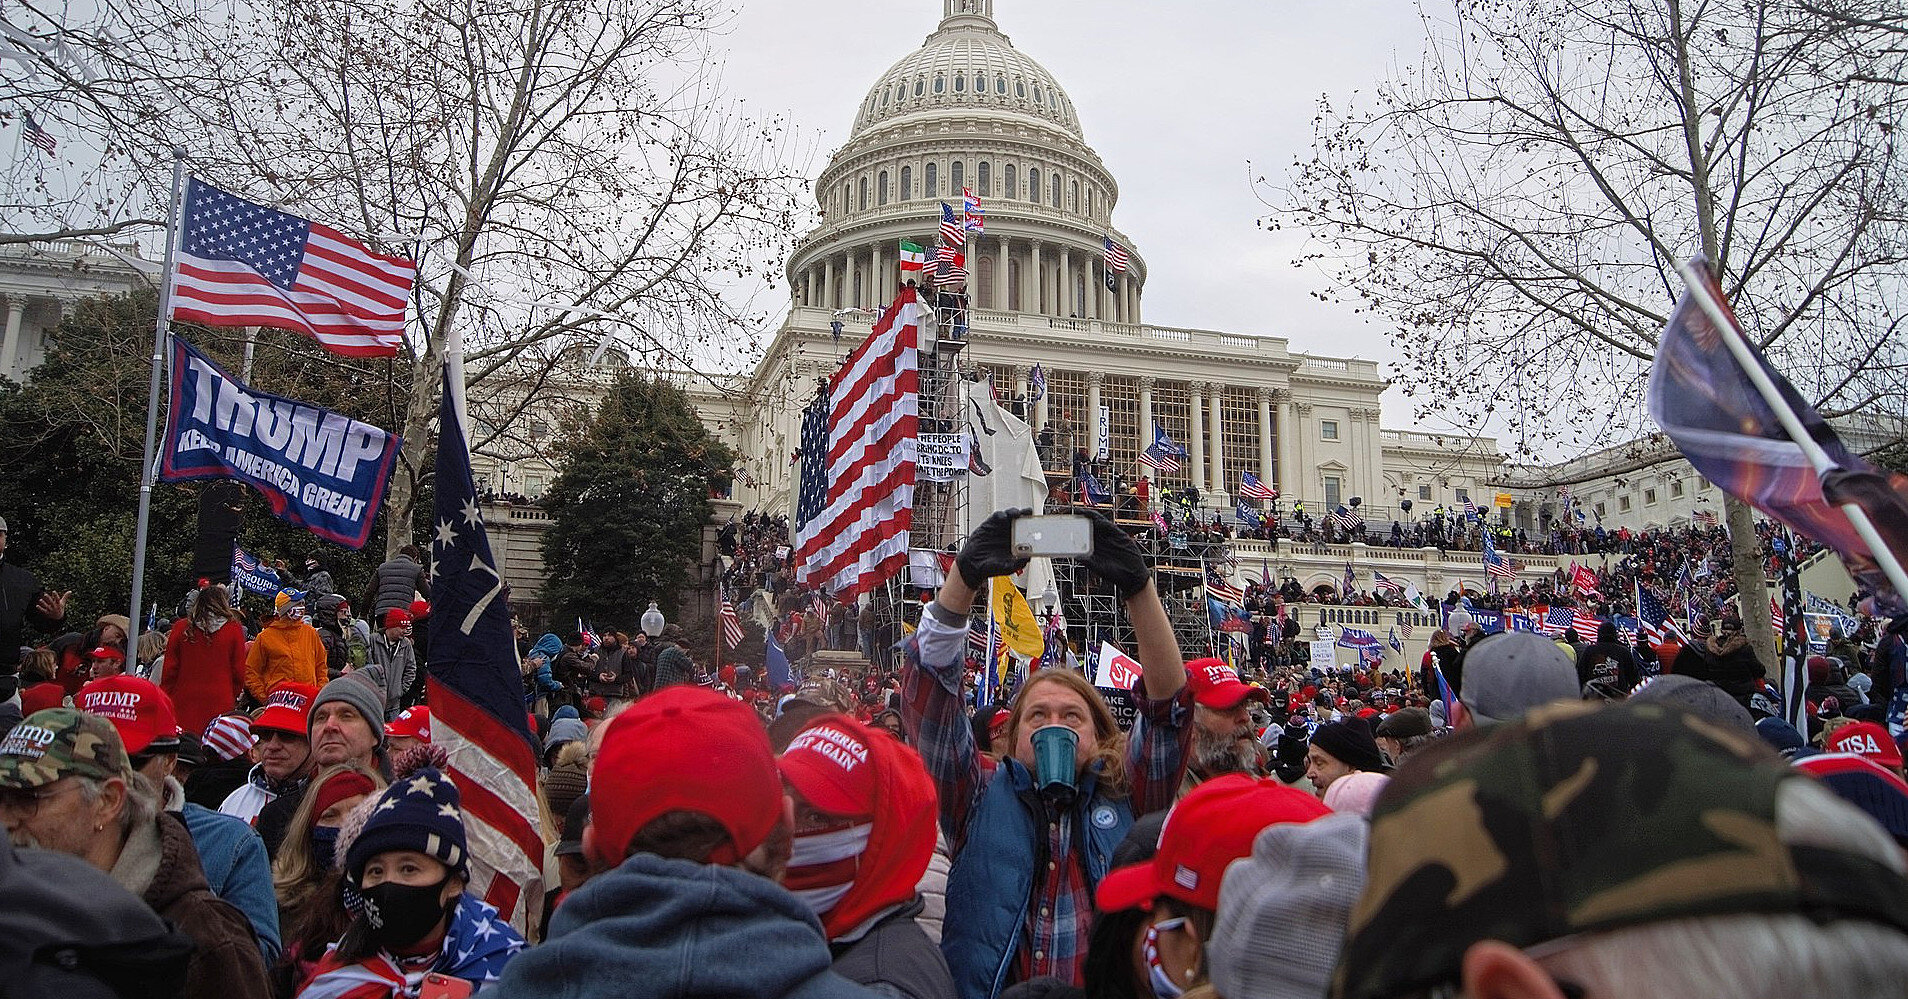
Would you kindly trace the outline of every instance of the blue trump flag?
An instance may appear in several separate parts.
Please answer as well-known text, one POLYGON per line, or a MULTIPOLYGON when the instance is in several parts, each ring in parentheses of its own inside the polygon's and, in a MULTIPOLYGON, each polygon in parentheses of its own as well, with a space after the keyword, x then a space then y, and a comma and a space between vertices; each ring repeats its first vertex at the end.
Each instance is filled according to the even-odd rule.
POLYGON ((304 527, 320 537, 354 549, 363 547, 369 537, 401 442, 399 436, 326 409, 249 388, 177 336, 173 338, 171 398, 159 478, 168 482, 228 478, 249 484, 264 497, 276 518, 304 527))
POLYGON ((458 415, 447 369, 439 422, 431 551, 434 568, 429 633, 429 692, 434 742, 449 752, 450 774, 460 790, 471 847, 471 890, 515 922, 542 901, 541 873, 544 846, 533 820, 538 813, 536 794, 538 749, 522 699, 523 691, 506 588, 489 542, 479 506, 464 432, 458 415))

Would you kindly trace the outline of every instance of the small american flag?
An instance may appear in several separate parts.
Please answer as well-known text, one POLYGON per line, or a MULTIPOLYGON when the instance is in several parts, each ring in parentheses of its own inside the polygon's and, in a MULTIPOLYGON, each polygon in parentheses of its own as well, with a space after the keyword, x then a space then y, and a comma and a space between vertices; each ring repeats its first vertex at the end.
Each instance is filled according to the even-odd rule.
POLYGON ((723 639, 727 648, 734 648, 740 645, 744 637, 744 631, 736 609, 728 595, 724 592, 720 604, 719 617, 723 639))
POLYGON ((1401 595, 1404 591, 1403 583, 1385 576, 1382 572, 1373 571, 1373 587, 1380 592, 1401 595))
POLYGON ((380 254, 326 226, 260 205, 190 178, 185 196, 174 281, 174 318, 218 326, 264 326, 309 335, 336 354, 359 357, 395 357, 402 342, 407 304, 415 276, 414 262, 380 254))
POLYGON ((964 256, 958 244, 944 244, 937 247, 936 256, 937 264, 935 278, 935 283, 939 286, 952 286, 964 284, 967 279, 964 256))
POLYGON ((1463 500, 1463 513, 1466 521, 1478 520, 1480 516, 1478 508, 1475 503, 1468 497, 1463 500))
POLYGON ((1404 615, 1400 614, 1397 620, 1397 627, 1400 634, 1406 639, 1410 639, 1413 635, 1414 627, 1404 615))
POLYGON ((1138 461, 1159 471, 1167 472, 1178 471, 1181 467, 1180 463, 1170 450, 1155 442, 1139 455, 1138 461))
POLYGON ((1485 529, 1482 533, 1483 559, 1488 577, 1515 578, 1517 571, 1511 562, 1498 553, 1489 531, 1485 529))
POLYGON ((1265 500, 1272 500, 1277 498, 1279 494, 1277 490, 1264 484, 1253 472, 1243 472, 1240 488, 1241 495, 1251 498, 1265 500))
POLYGON ((25 140, 40 150, 45 154, 52 155, 56 152, 56 141, 37 121, 30 113, 25 113, 24 118, 24 124, 23 131, 25 140))
POLYGON ((943 213, 941 227, 941 234, 942 242, 948 246, 957 247, 963 246, 965 239, 964 226, 951 207, 944 201, 941 205, 943 213))
POLYGON ((1208 567, 1206 587, 1209 595, 1225 604, 1238 604, 1244 601, 1244 591, 1214 567, 1208 567))
POLYGON ((1117 273, 1124 273, 1130 266, 1130 257, 1125 248, 1106 237, 1104 242, 1105 254, 1105 262, 1108 268, 1117 273))
POLYGON ((984 214, 980 200, 969 188, 963 188, 964 215, 963 224, 965 230, 978 233, 984 231, 984 214))

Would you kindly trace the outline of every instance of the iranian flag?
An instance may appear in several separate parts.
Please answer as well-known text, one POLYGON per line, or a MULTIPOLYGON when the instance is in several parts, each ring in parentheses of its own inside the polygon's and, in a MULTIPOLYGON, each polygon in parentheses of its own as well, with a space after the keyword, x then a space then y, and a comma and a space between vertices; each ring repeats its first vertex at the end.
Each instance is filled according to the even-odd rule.
POLYGON ((925 249, 919 244, 904 240, 899 243, 899 264, 901 272, 905 275, 911 272, 917 274, 924 270, 926 259, 925 249))

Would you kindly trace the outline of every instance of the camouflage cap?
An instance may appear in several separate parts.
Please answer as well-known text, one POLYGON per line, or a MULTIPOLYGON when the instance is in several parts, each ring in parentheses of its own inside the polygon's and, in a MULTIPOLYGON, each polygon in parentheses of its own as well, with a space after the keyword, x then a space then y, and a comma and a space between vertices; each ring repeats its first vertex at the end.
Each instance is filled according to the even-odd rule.
POLYGON ((107 719, 72 708, 58 707, 38 711, 24 719, 0 743, 0 788, 25 789, 45 786, 65 777, 76 776, 102 780, 114 778, 131 779, 131 764, 116 729, 107 719))
POLYGON ((1535 709, 1515 723, 1468 732, 1423 749, 1396 772, 1371 816, 1368 881, 1350 917, 1347 941, 1333 980, 1332 999, 1379 999, 1459 983, 1464 953, 1476 942, 1493 939, 1521 948, 1571 935, 1687 917, 1781 911, 1876 920, 1908 931, 1908 863, 1879 829, 1851 828, 1835 842, 1795 842, 1795 815, 1824 808, 1836 811, 1838 828, 1868 821, 1798 774, 1757 740, 1663 705, 1562 702, 1535 709))

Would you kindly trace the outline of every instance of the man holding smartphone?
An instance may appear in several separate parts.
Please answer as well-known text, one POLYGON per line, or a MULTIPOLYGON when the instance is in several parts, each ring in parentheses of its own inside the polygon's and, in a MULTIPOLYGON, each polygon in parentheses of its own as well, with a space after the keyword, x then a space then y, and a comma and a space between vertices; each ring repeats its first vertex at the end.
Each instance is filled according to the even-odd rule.
POLYGON ((66 602, 72 591, 58 593, 45 591, 32 572, 5 558, 8 538, 8 527, 4 518, 0 516, 0 655, 9 667, 17 667, 17 658, 22 647, 26 623, 47 634, 57 634, 62 630, 66 612, 66 602))

